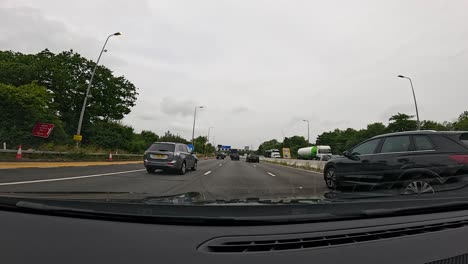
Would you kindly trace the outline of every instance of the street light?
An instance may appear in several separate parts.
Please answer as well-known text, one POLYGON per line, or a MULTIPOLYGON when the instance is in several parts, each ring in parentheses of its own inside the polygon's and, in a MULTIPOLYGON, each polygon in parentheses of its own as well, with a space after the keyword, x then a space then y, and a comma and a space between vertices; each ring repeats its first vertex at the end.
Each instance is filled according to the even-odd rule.
POLYGON ((405 78, 409 80, 410 82, 411 87, 413 95, 415 106, 416 113, 417 119, 417 130, 419 130, 421 129, 421 125, 419 117, 418 108, 415 93, 414 88, 412 83, 412 79, 409 77, 401 75, 396 76, 400 78, 405 78))
POLYGON ((192 138, 192 142, 193 148, 195 148, 194 139, 195 124, 196 118, 197 109, 199 108, 201 109, 205 107, 203 106, 196 106, 194 110, 194 118, 193 123, 192 138))
POLYGON ((308 123, 308 147, 310 144, 310 122, 311 121, 307 120, 303 119, 305 120, 301 120, 308 123))
POLYGON ((207 151, 206 152, 207 146, 209 144, 210 140, 210 132, 211 128, 215 128, 213 127, 209 127, 208 130, 207 143, 205 145, 205 155, 207 151))
MULTIPOLYGON (((113 34, 112 34, 107 37, 105 42, 102 48, 98 58, 92 72, 88 85, 82 107, 78 124, 76 135, 80 135, 81 131, 82 124, 87 101, 92 83, 95 73, 96 70, 103 52, 105 51, 105 48, 108 41, 110 37, 114 36, 118 36, 122 35, 121 32, 117 32, 113 34)), ((77 141, 77 148, 79 145, 79 141, 77 141)))
POLYGON ((208 130, 208 137, 207 135, 208 144, 210 141, 210 130, 215 127, 209 127, 208 130))

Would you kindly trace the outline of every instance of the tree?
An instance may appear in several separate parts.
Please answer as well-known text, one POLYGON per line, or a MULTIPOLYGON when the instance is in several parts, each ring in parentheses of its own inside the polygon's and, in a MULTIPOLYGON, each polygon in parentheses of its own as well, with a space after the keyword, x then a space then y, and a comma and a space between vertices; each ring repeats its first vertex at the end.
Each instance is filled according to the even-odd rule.
POLYGON ((410 116, 406 114, 402 113, 399 113, 389 118, 390 123, 389 124, 387 128, 388 132, 398 132, 416 130, 417 128, 417 122, 414 120, 410 120, 415 116, 410 116))
POLYGON ((45 87, 38 85, 34 83, 17 87, 0 83, 0 111, 1 115, 0 122, 0 140, 12 146, 23 144, 31 146, 37 146, 44 143, 54 142, 67 143, 67 137, 63 129, 62 123, 55 114, 56 112, 53 106, 51 93, 47 91, 45 87), (51 135, 48 139, 33 137, 31 132, 36 122, 54 123, 55 127, 51 135))
POLYGON ((427 120, 425 120, 421 122, 421 129, 424 130, 431 130, 442 131, 446 131, 450 130, 450 128, 443 124, 439 123, 435 121, 427 120))
POLYGON ((190 144, 190 142, 183 138, 177 135, 173 134, 169 131, 167 131, 164 136, 160 137, 158 141, 161 142, 174 142, 179 143, 190 144))
POLYGON ((468 111, 465 111, 459 116, 457 121, 453 123, 453 129, 455 130, 464 131, 468 131, 468 111))
MULTIPOLYGON (((34 81, 43 86, 51 93, 53 99, 54 107, 63 123, 65 130, 68 134, 75 134, 83 101, 92 70, 95 65, 94 61, 88 60, 72 50, 55 54, 46 49, 40 53, 31 55, 6 51, 0 51, 0 83, 9 84, 18 86, 28 84, 34 81)), ((122 76, 118 77, 114 76, 110 70, 101 65, 97 67, 92 86, 83 124, 83 129, 89 134, 89 128, 94 127, 94 122, 98 120, 121 120, 135 104, 137 92, 136 87, 122 76)))
POLYGON ((131 150, 131 143, 134 137, 134 133, 133 128, 124 125, 118 122, 110 121, 106 121, 102 120, 94 123, 93 128, 90 132, 88 137, 83 137, 83 142, 86 143, 93 142, 94 145, 104 148, 114 150, 118 149, 127 150, 131 150))

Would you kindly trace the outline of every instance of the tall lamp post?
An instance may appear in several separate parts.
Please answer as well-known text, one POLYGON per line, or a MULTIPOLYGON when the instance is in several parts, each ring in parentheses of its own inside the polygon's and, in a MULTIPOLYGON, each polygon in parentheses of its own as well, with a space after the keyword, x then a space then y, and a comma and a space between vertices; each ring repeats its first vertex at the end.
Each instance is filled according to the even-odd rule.
POLYGON ((194 118, 193 123, 192 138, 192 144, 195 149, 194 138, 195 127, 196 117, 197 109, 199 108, 201 109, 205 107, 203 106, 196 106, 194 110, 194 118))
POLYGON ((396 77, 408 79, 410 82, 411 87, 413 95, 415 107, 417 120, 417 129, 419 130, 421 129, 421 125, 419 117, 417 102, 413 85, 412 80, 411 78, 403 75, 399 75, 396 77))
POLYGON ((308 120, 302 120, 303 122, 307 122, 308 126, 308 147, 310 144, 310 121, 308 120))
POLYGON ((215 127, 210 127, 208 128, 207 143, 205 145, 205 155, 207 151, 206 150, 208 143, 209 145, 210 139, 210 130, 215 127))
MULTIPOLYGON (((82 125, 83 119, 87 102, 87 101, 92 83, 95 73, 101 57, 103 53, 105 50, 106 45, 110 37, 114 36, 118 36, 123 35, 119 32, 115 32, 117 33, 112 34, 107 37, 105 42, 102 48, 98 58, 92 72, 88 85, 82 107, 78 124, 76 135, 80 136, 82 125)), ((79 145, 79 141, 77 141, 77 148, 79 145)))

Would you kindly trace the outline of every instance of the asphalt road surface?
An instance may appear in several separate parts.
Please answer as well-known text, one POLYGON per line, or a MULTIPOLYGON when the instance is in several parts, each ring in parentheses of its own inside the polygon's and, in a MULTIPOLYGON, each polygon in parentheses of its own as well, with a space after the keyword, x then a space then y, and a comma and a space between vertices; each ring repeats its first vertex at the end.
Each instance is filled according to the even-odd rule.
POLYGON ((158 196, 179 194, 187 192, 201 192, 206 199, 231 199, 287 197, 322 197, 327 190, 324 183, 322 174, 278 165, 264 162, 258 163, 248 163, 244 160, 236 161, 226 160, 200 160, 197 171, 189 171, 184 175, 178 175, 174 173, 158 171, 154 174, 148 174, 142 164, 134 164, 99 166, 73 167, 46 168, 0 169, 0 192, 125 192, 146 193, 158 196))

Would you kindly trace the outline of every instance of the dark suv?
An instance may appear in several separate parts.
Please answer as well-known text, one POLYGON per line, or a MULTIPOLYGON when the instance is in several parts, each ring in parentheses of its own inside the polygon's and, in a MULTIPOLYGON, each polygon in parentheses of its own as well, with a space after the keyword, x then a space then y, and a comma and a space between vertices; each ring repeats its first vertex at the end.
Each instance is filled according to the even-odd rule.
POLYGON ((192 170, 196 170, 198 161, 196 157, 189 149, 187 145, 179 143, 165 142, 157 142, 152 144, 144 154, 144 165, 146 168, 148 173, 154 173, 156 169, 167 170, 173 170, 177 171, 181 175, 185 174, 187 168, 191 168, 192 170))
POLYGON ((449 183, 458 182, 468 174, 468 132, 455 131, 451 132, 419 131, 412 131, 387 134, 374 137, 361 143, 346 152, 341 156, 330 159, 326 164, 324 170, 324 179, 328 188, 333 189, 359 189, 372 190, 384 188, 398 189, 402 193, 406 194, 421 193, 432 193, 449 183))

